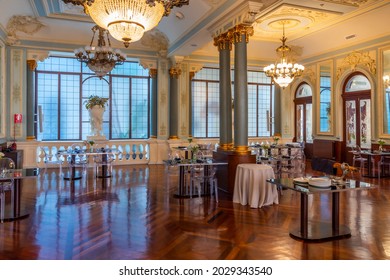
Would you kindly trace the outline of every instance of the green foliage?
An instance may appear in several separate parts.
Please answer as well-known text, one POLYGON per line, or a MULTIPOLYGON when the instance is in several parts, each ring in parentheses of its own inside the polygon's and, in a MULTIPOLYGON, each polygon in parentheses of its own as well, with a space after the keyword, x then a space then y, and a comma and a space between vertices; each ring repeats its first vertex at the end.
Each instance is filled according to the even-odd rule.
POLYGON ((98 105, 102 107, 103 108, 105 108, 105 106, 109 99, 107 98, 100 97, 96 95, 91 95, 88 99, 84 101, 85 107, 87 109, 91 109, 93 106, 98 105))

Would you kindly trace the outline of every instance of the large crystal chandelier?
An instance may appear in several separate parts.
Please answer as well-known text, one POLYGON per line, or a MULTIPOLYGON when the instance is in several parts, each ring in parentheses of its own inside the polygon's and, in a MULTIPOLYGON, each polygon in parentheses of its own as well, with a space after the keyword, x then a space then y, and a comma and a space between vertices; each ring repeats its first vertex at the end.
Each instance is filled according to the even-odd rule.
POLYGON ((92 19, 96 24, 110 32, 111 36, 120 41, 124 42, 125 47, 128 47, 131 42, 135 42, 142 38, 144 32, 152 29, 157 26, 163 16, 167 16, 173 7, 180 7, 189 3, 189 0, 62 0, 66 3, 71 3, 75 5, 83 5, 86 13, 89 14, 92 19))
POLYGON ((117 65, 123 64, 126 59, 126 55, 125 55, 118 49, 112 49, 110 41, 108 35, 108 31, 96 25, 92 28, 93 36, 90 45, 85 47, 74 50, 75 55, 80 62, 85 62, 88 67, 92 71, 101 79, 111 71, 117 65), (98 32, 97 47, 93 46, 93 43, 97 30, 98 32), (106 45, 106 38, 108 43, 106 45))
POLYGON ((281 62, 273 64, 264 67, 264 71, 267 76, 272 78, 274 82, 278 84, 283 88, 287 87, 294 79, 296 77, 300 76, 304 70, 304 66, 296 63, 292 63, 287 61, 286 53, 291 52, 291 48, 285 44, 287 39, 284 32, 284 22, 282 22, 283 26, 283 36, 281 39, 282 43, 283 44, 276 49, 276 53, 281 53, 281 62))

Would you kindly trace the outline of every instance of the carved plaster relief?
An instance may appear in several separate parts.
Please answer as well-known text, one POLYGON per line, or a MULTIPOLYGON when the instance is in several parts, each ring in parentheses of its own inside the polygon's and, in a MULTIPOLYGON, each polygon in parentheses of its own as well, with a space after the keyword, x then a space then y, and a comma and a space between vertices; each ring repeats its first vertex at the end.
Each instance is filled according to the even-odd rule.
MULTIPOLYGON (((343 72, 349 69, 352 71, 358 66, 365 68, 369 71, 374 75, 376 74, 376 63, 375 59, 371 58, 370 54, 368 53, 364 53, 356 51, 354 51, 346 57, 343 60, 337 68, 336 80, 337 79, 338 81, 343 72)), ((375 57, 375 53, 373 56, 375 57)))
POLYGON ((167 51, 169 45, 169 41, 165 34, 160 31, 156 29, 155 31, 154 29, 150 31, 145 33, 141 40, 142 45, 149 47, 157 52, 162 53, 160 52, 167 51))
POLYGON ((254 28, 254 39, 261 39, 268 38, 273 41, 277 40, 281 37, 283 25, 279 23, 282 20, 286 21, 284 25, 286 31, 289 38, 293 40, 294 35, 312 29, 317 25, 323 24, 337 18, 341 13, 331 11, 308 8, 289 4, 283 4, 274 10, 258 19, 256 21, 253 26, 254 28))
POLYGON ((19 43, 19 39, 17 35, 17 32, 22 32, 27 34, 32 35, 37 32, 42 28, 45 26, 35 17, 27 16, 15 15, 8 21, 6 29, 7 33, 7 44, 10 45, 14 45, 19 43))
MULTIPOLYGON (((352 6, 358 7, 367 3, 370 2, 370 0, 322 0, 323 2, 327 2, 337 4, 347 5, 352 6)), ((373 1, 371 0, 371 1, 372 3, 373 1)))

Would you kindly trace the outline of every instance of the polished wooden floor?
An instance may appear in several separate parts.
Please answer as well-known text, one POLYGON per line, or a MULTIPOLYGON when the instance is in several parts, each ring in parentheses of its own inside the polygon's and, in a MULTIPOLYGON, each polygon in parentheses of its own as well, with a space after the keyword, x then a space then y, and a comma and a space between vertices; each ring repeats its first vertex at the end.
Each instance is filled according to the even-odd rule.
MULTIPOLYGON (((22 198, 23 209, 30 214, 26 219, 0 224, 0 259, 26 259, 30 260, 39 259, 49 260, 60 259, 117 260, 121 259, 136 260, 158 259, 171 260, 179 259, 183 260, 200 259, 222 260, 239 259, 265 260, 350 259, 377 260, 390 259, 390 179, 372 179, 371 182, 378 183, 378 189, 347 192, 340 194, 341 214, 340 221, 352 230, 351 238, 319 243, 310 243, 294 240, 289 235, 289 230, 298 226, 299 220, 300 198, 299 194, 284 190, 279 204, 256 209, 233 203, 231 197, 221 192, 219 205, 210 197, 186 199, 174 198, 178 177, 167 173, 163 165, 118 166, 114 168, 113 177, 109 180, 95 179, 90 169, 87 180, 78 181, 73 185, 59 177, 54 168, 40 174, 38 178, 25 180, 23 187, 22 198)), ((330 196, 326 194, 313 195, 309 201, 309 220, 330 219, 330 196)))

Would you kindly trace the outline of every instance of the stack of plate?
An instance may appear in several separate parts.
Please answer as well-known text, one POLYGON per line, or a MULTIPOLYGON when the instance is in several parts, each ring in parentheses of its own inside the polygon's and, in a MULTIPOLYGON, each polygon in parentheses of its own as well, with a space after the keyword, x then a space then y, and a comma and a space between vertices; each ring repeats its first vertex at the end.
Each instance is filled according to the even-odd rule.
POLYGON ((297 177, 299 178, 295 178, 293 179, 294 183, 302 185, 307 185, 309 181, 309 178, 305 177, 297 177))
POLYGON ((316 178, 310 178, 310 180, 308 182, 309 185, 309 189, 313 191, 322 190, 327 190, 331 188, 331 179, 326 177, 320 177, 316 178))

